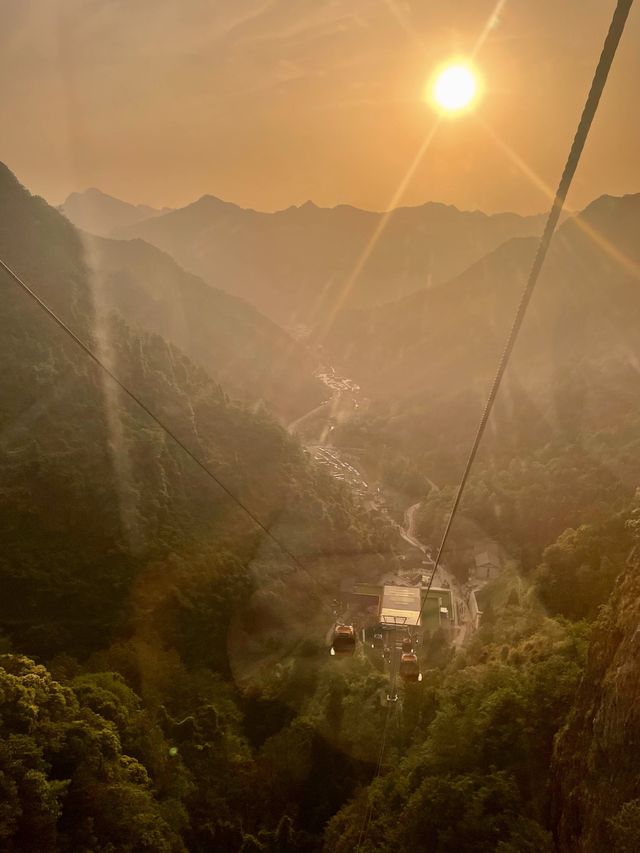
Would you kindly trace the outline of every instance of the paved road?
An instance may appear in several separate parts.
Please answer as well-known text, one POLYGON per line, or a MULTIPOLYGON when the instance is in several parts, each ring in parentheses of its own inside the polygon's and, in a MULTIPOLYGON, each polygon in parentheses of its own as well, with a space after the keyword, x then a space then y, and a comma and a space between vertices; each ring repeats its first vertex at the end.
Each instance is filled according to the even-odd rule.
MULTIPOLYGON (((457 629, 454 636, 453 643, 456 647, 462 646, 473 629, 467 603, 467 594, 455 576, 441 563, 438 567, 432 586, 443 588, 450 587, 454 612, 451 616, 455 622, 457 629)), ((406 541, 418 548, 428 557, 432 565, 434 561, 432 557, 431 548, 424 545, 416 536, 416 515, 420 507, 419 502, 409 507, 405 512, 403 528, 401 534, 406 541)))

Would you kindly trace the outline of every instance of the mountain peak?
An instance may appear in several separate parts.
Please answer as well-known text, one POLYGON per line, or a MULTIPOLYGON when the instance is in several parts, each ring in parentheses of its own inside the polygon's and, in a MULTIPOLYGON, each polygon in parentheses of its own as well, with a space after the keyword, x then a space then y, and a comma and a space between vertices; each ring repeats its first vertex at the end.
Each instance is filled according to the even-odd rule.
POLYGON ((233 210, 244 210, 236 204, 225 200, 211 194, 204 194, 195 201, 185 207, 181 210, 193 209, 211 211, 225 211, 229 212, 233 210))
POLYGON ((94 186, 91 187, 89 187, 83 191, 73 192, 69 195, 69 198, 79 196, 92 197, 107 198, 119 201, 123 201, 123 203, 128 203, 106 193, 100 189, 94 186))
POLYGON ((615 196, 608 194, 604 194, 598 197, 588 204, 583 210, 578 213, 578 216, 584 217, 621 212, 629 210, 637 210, 640 205, 640 193, 634 193, 620 196, 615 196))
POLYGON ((14 189, 21 186, 20 183, 15 175, 7 165, 0 161, 0 185, 8 189, 10 187, 14 189))
POLYGON ((108 236, 117 228, 138 223, 146 219, 168 212, 168 208, 158 209, 142 204, 133 204, 108 194, 96 187, 90 187, 83 191, 71 193, 59 208, 73 224, 82 229, 101 236, 108 236))

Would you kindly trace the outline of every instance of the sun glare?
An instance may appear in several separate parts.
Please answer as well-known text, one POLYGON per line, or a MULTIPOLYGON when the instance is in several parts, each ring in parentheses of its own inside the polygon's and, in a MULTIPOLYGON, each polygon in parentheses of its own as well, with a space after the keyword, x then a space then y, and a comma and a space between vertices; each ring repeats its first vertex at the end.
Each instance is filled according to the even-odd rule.
POLYGON ((431 97, 439 109, 446 113, 455 113, 467 109, 472 105, 478 94, 478 75, 471 66, 461 63, 453 63, 444 67, 436 74, 431 87, 431 97))

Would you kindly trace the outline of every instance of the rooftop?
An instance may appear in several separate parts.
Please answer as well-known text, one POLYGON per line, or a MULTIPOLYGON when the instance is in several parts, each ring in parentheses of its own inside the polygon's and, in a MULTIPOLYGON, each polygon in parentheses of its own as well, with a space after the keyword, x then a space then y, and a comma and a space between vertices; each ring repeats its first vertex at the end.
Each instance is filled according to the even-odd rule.
POLYGON ((383 590, 380 611, 381 622, 388 622, 401 624, 409 626, 418 626, 420 622, 421 598, 421 590, 417 587, 413 587, 390 585, 384 585, 383 590))

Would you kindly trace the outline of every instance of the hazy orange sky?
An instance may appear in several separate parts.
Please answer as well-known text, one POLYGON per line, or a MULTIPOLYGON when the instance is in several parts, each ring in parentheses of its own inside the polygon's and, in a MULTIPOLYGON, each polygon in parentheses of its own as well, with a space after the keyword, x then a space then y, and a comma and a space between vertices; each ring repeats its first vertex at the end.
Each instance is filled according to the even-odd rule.
MULTIPOLYGON (((491 26, 475 61, 485 77, 486 94, 473 115, 443 122, 401 199, 405 205, 434 200, 487 210, 539 211, 547 205, 545 195, 505 153, 501 140, 546 183, 556 185, 615 4, 614 0, 481 0, 147 0, 5 0, 0 7, 0 98, 3 116, 0 157, 31 190, 58 204, 71 191, 93 186, 130 201, 179 207, 208 192, 244 206, 273 210, 310 199, 325 207, 344 202, 372 209, 386 209, 435 118, 422 99, 423 88, 435 66, 452 55, 469 53, 489 22, 491 26)), ((640 191, 638 84, 640 80, 640 9, 634 7, 569 202, 579 208, 599 194, 640 191)))

